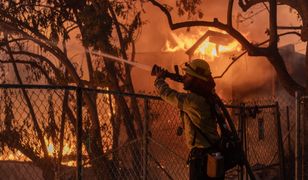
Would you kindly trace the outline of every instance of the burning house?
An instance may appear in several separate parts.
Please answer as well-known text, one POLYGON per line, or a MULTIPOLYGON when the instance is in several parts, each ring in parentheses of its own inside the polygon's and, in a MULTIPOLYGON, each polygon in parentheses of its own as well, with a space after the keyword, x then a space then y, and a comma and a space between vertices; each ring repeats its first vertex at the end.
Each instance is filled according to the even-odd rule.
MULTIPOLYGON (((281 95, 281 93, 287 94, 283 89, 278 80, 275 71, 270 63, 263 57, 250 57, 246 54, 238 58, 237 56, 241 55, 241 47, 239 43, 226 34, 208 29, 205 33, 198 32, 199 36, 188 36, 171 34, 172 40, 167 40, 165 46, 161 52, 138 53, 136 58, 140 62, 150 65, 158 64, 164 67, 169 71, 173 71, 174 65, 180 65, 187 61, 196 58, 204 59, 209 62, 217 86, 216 90, 223 99, 234 99, 239 100, 274 97, 281 95), (230 64, 232 64, 228 70, 227 69, 230 64)), ((296 52, 293 45, 288 45, 280 48, 280 52, 284 58, 287 68, 293 78, 303 85, 304 80, 302 75, 304 71, 304 55, 296 52)), ((133 74, 136 90, 143 92, 152 92, 154 78, 138 69, 133 69, 133 74), (150 83, 143 83, 145 82, 152 82, 150 83), (145 74, 142 76, 139 74, 145 74)), ((170 82, 173 87, 178 90, 182 90, 181 85, 177 83, 170 82)))

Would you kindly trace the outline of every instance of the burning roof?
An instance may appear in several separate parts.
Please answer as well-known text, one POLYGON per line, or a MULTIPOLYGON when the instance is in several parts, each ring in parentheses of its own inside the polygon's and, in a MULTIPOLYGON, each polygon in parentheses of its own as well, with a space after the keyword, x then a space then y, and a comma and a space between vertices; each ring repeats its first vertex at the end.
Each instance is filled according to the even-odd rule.
POLYGON ((177 50, 182 50, 186 51, 185 53, 191 58, 192 56, 197 55, 201 57, 202 58, 209 57, 213 59, 219 56, 219 54, 230 52, 239 51, 240 49, 240 44, 229 35, 224 33, 211 30, 207 30, 205 33, 200 31, 198 35, 199 36, 189 36, 181 34, 177 36, 175 34, 171 34, 176 44, 175 46, 171 47, 170 42, 167 40, 165 47, 165 51, 170 52, 179 51, 177 50))

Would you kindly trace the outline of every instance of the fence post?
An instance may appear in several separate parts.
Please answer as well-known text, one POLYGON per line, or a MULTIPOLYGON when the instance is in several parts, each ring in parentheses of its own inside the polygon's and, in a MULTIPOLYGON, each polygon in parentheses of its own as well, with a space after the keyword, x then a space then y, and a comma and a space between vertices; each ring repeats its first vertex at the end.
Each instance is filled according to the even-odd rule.
POLYGON ((76 174, 77 180, 81 180, 82 178, 82 89, 79 87, 77 87, 76 92, 77 106, 77 110, 76 114, 77 114, 76 128, 77 134, 77 154, 77 167, 76 174))
POLYGON ((303 128, 301 132, 301 139, 302 149, 301 153, 302 165, 302 171, 301 169, 302 175, 302 180, 307 179, 308 174, 307 171, 307 154, 306 152, 307 148, 306 141, 307 143, 307 138, 306 134, 307 134, 306 130, 307 122, 305 121, 307 118, 307 99, 307 95, 305 94, 301 96, 299 100, 300 102, 300 110, 301 127, 303 128))
POLYGON ((287 137, 288 137, 287 141, 289 142, 287 144, 289 156, 289 161, 288 165, 289 169, 288 172, 289 170, 289 179, 292 179, 293 170, 294 169, 290 167, 294 167, 294 160, 292 160, 293 158, 292 153, 293 155, 291 148, 291 134, 290 130, 291 132, 290 123, 290 119, 289 106, 286 106, 286 117, 287 123, 286 121, 287 125, 287 132, 289 132, 287 137))
MULTIPOLYGON (((246 115, 246 105, 247 104, 243 103, 243 120, 242 118, 243 122, 243 131, 244 147, 244 154, 248 162, 248 150, 249 152, 248 146, 249 148, 248 143, 247 134, 248 130, 247 132, 248 125, 248 121, 247 121, 248 119, 246 115)), ((250 179, 247 177, 249 176, 247 167, 245 167, 245 178, 246 180, 250 179)))
POLYGON ((148 100, 146 97, 144 100, 144 112, 143 131, 143 180, 146 180, 147 178, 147 165, 148 157, 147 159, 148 151, 148 140, 147 136, 148 132, 148 127, 149 115, 148 111, 149 109, 148 104, 148 100))
POLYGON ((279 162, 280 168, 280 179, 283 180, 285 179, 286 175, 285 167, 284 154, 284 150, 282 136, 281 126, 280 117, 279 105, 277 101, 275 104, 275 115, 277 131, 278 143, 278 148, 280 163, 279 162))
MULTIPOLYGON (((244 140, 243 136, 244 130, 243 124, 244 126, 243 121, 243 113, 245 113, 245 111, 242 106, 241 104, 239 111, 240 110, 239 114, 238 118, 239 116, 238 129, 239 137, 241 141, 241 145, 243 150, 244 150, 244 140)), ((239 168, 238 172, 239 172, 238 176, 238 180, 243 180, 244 169, 243 167, 245 166, 241 165, 239 168)))
MULTIPOLYGON (((246 135, 247 131, 246 132, 247 128, 246 121, 247 121, 246 116, 246 112, 245 112, 246 110, 245 103, 242 103, 240 106, 240 113, 241 121, 241 125, 242 135, 241 133, 242 148, 244 152, 244 156, 247 158, 248 157, 247 154, 247 139, 246 135)), ((241 180, 245 178, 246 179, 248 179, 248 175, 246 167, 244 168, 246 169, 242 169, 241 174, 240 176, 241 180)), ((248 159, 247 160, 248 162, 248 159)))
POLYGON ((300 127, 301 127, 300 120, 300 105, 299 92, 296 91, 295 94, 295 108, 296 112, 295 123, 296 124, 295 127, 295 180, 301 180, 301 151, 300 136, 301 132, 300 127))

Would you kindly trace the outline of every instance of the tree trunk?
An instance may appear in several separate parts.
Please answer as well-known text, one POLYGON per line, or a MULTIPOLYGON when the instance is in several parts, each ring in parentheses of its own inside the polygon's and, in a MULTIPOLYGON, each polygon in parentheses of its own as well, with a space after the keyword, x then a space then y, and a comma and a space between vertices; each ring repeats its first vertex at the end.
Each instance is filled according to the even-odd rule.
POLYGON ((306 0, 298 0, 298 6, 299 8, 297 9, 300 14, 303 24, 302 30, 301 33, 301 39, 304 41, 308 41, 308 1, 306 0))
MULTIPOLYGON (((121 113, 124 120, 124 123, 126 130, 129 142, 137 139, 137 134, 134 126, 133 119, 126 101, 123 96, 119 95, 115 95, 115 101, 119 108, 121 113)), ((116 76, 115 73, 116 72, 114 66, 113 62, 107 60, 105 63, 107 71, 108 69, 109 76, 111 83, 111 89, 120 92, 120 88, 117 82, 116 76)), ((140 149, 136 146, 131 146, 131 152, 134 171, 134 172, 131 173, 133 174, 137 173, 138 176, 138 174, 141 169, 136 162, 138 162, 141 160, 141 156, 140 149)))

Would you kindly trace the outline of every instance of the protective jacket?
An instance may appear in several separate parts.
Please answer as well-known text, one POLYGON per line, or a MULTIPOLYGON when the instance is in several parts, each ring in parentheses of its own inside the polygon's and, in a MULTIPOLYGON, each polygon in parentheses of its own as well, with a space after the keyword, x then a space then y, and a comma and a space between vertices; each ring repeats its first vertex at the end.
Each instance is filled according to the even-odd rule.
POLYGON ((212 143, 218 141, 219 137, 217 130, 216 122, 212 115, 210 106, 204 97, 194 93, 180 93, 175 90, 170 88, 168 84, 165 82, 164 78, 157 78, 154 84, 161 98, 170 104, 179 108, 183 113, 180 117, 183 122, 184 126, 184 133, 187 145, 190 150, 195 147, 202 148, 207 148, 211 146, 207 140, 195 127, 192 122, 207 135, 207 137, 212 143))

